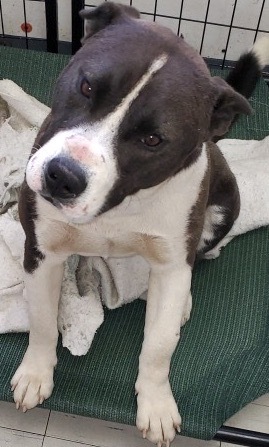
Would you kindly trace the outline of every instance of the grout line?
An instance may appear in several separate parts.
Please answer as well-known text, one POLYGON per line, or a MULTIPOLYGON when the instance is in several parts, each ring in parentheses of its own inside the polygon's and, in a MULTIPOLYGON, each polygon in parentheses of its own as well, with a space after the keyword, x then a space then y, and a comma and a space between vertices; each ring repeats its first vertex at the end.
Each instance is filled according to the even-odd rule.
POLYGON ((269 403, 267 404, 262 404, 254 402, 252 402, 248 405, 255 405, 256 406, 268 408, 269 407, 269 403))
POLYGON ((2 428, 6 430, 17 432, 29 434, 40 436, 40 437, 43 436, 41 433, 37 433, 32 431, 28 431, 19 429, 13 428, 2 426, 0 426, 0 428, 2 428))
MULTIPOLYGON (((76 441, 64 438, 63 438, 56 436, 46 436, 45 434, 44 439, 44 443, 45 439, 55 439, 64 441, 69 442, 75 444, 80 444, 84 445, 88 447, 103 447, 99 445, 101 444, 89 444, 82 441, 76 441)), ((42 444, 42 446, 40 447, 43 447, 43 443, 42 444)))
POLYGON ((13 428, 2 425, 0 425, 0 428, 2 428, 7 430, 19 432, 31 434, 33 435, 44 436, 44 434, 42 433, 38 433, 34 431, 24 430, 16 428, 13 428))
POLYGON ((48 426, 50 421, 52 409, 51 411, 50 409, 46 425, 45 431, 43 436, 42 443, 41 447, 43 447, 46 438, 57 439, 75 444, 82 444, 86 446, 93 447, 102 447, 93 444, 89 444, 84 442, 79 441, 75 441, 68 439, 64 439, 60 437, 54 436, 48 436, 47 434, 48 426))
POLYGON ((50 419, 51 413, 51 409, 49 412, 47 421, 43 437, 42 442, 42 443, 41 447, 45 446, 44 445, 45 440, 48 427, 50 419))
POLYGON ((45 429, 44 436, 46 436, 47 431, 51 415, 51 411, 53 410, 49 410, 49 413, 45 429))

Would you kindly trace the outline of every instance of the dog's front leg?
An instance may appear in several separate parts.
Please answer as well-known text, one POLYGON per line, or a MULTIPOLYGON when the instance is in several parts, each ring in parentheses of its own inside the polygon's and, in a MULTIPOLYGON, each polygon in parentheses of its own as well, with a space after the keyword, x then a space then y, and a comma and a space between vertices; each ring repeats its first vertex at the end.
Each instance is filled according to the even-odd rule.
POLYGON ((56 348, 58 337, 57 323, 58 307, 63 271, 63 263, 51 257, 47 256, 39 264, 33 273, 27 273, 25 276, 25 286, 29 312, 30 324, 29 345, 22 362, 12 379, 11 384, 14 394, 14 399, 17 408, 21 407, 25 411, 36 406, 51 395, 53 387, 53 372, 57 361, 56 354, 56 348))
POLYGON ((191 269, 187 264, 180 267, 170 266, 161 266, 152 268, 150 276, 148 293, 144 340, 139 361, 139 372, 136 384, 138 410, 137 411, 137 427, 143 432, 143 436, 160 446, 164 443, 168 446, 175 436, 176 430, 180 430, 181 419, 171 389, 169 381, 169 370, 171 357, 179 340, 181 323, 184 319, 190 296, 191 269))

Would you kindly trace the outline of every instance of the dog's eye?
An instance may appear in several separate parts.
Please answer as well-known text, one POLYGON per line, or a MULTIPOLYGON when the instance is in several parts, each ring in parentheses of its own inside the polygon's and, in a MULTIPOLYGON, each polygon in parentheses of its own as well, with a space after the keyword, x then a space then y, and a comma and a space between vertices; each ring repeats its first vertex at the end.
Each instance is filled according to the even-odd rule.
POLYGON ((81 92, 85 97, 89 98, 91 95, 91 91, 92 89, 89 83, 86 79, 84 79, 81 84, 81 92))
POLYGON ((141 139, 141 142, 147 146, 152 148, 157 146, 162 142, 162 138, 159 136, 155 134, 151 134, 153 135, 150 135, 141 139))

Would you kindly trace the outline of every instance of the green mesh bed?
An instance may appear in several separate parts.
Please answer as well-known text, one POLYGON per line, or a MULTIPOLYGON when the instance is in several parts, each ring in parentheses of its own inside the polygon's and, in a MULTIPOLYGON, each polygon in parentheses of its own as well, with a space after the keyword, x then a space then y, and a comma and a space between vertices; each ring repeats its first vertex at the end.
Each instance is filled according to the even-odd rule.
MULTIPOLYGON (((170 378, 174 395, 183 417, 183 435, 205 439, 211 439, 225 420, 251 401, 269 390, 269 228, 263 228, 238 237, 228 245, 217 260, 200 262, 195 268, 192 287, 194 304, 191 319, 182 330, 181 341, 173 357, 170 378)), ((58 351, 59 362, 55 374, 55 387, 52 397, 44 403, 45 408, 129 424, 135 424, 136 404, 134 388, 138 365, 138 358, 143 337, 145 303, 138 300, 122 308, 106 312, 105 321, 97 333, 90 351, 85 357, 73 357, 59 342, 58 351)), ((54 84, 58 74, 68 61, 67 56, 4 48, 0 48, 0 78, 12 79, 28 92, 49 105, 54 84)), ((229 136, 240 138, 261 139, 269 133, 269 91, 265 83, 261 81, 251 101, 255 114, 237 122, 229 136)), ((24 334, 0 335, 0 400, 13 401, 9 382, 22 358, 27 345, 28 336, 24 334)))

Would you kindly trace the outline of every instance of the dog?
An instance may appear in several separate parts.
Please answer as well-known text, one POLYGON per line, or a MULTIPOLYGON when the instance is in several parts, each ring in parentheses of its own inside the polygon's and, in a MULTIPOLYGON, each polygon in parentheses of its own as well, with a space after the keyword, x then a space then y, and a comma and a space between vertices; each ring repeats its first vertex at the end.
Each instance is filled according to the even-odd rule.
MULTIPOLYGON (((181 425, 181 418, 171 390, 168 376, 171 357, 180 339, 180 327, 189 319, 191 308, 191 278, 195 256, 209 254, 230 230, 240 211, 240 199, 236 181, 219 149, 211 140, 226 133, 237 115, 252 113, 248 100, 219 77, 211 77, 202 57, 182 39, 160 25, 141 20, 135 8, 106 2, 94 10, 80 12, 86 23, 83 45, 63 71, 56 84, 51 112, 42 125, 29 160, 19 202, 20 217, 26 236, 24 261, 26 294, 29 304, 30 325, 29 346, 22 361, 11 382, 16 406, 24 411, 40 404, 51 395, 53 388, 53 374, 56 363, 57 315, 64 261, 73 253, 90 256, 117 257, 140 255, 149 263, 150 271, 144 337, 135 387, 137 395, 137 426, 144 436, 156 444, 169 446, 181 425)), ((257 73, 262 66, 254 52, 251 57, 257 62, 257 73)))

